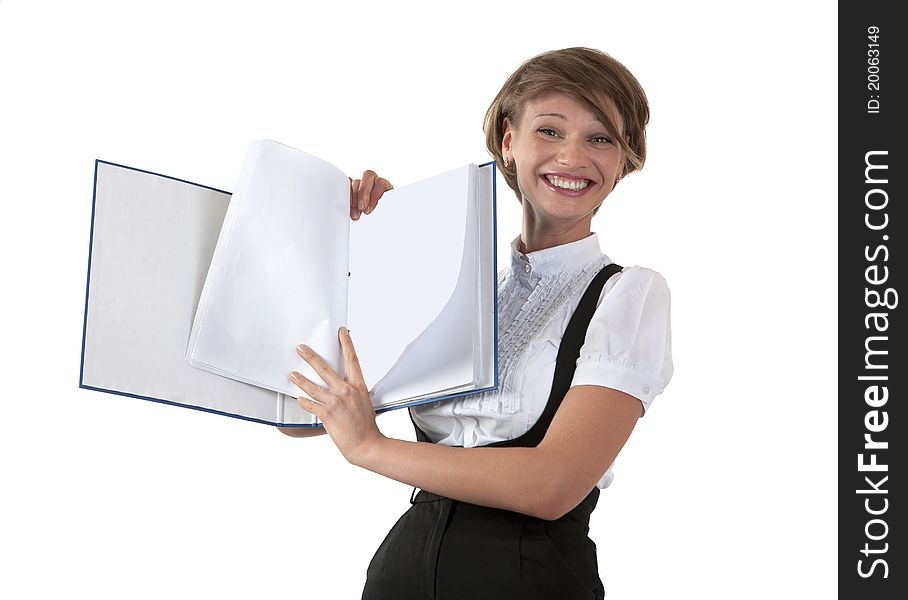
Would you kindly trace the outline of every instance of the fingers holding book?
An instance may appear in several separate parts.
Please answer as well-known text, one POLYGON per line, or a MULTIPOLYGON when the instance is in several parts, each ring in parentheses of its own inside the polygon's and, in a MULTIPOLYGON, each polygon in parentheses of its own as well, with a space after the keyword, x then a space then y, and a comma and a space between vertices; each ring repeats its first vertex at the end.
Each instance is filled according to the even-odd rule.
POLYGON ((343 327, 338 331, 343 355, 346 379, 333 370, 321 356, 305 345, 297 346, 297 354, 307 362, 325 383, 326 387, 320 386, 296 371, 290 373, 290 380, 308 396, 300 396, 297 401, 303 409, 312 413, 324 423, 325 430, 346 459, 356 465, 358 457, 369 444, 382 436, 376 424, 374 410, 349 331, 343 327))
POLYGON ((363 213, 370 214, 376 207, 379 200, 385 192, 393 189, 393 185, 386 179, 378 176, 373 170, 366 170, 360 179, 350 179, 351 190, 350 197, 350 214, 352 220, 358 220, 363 213))

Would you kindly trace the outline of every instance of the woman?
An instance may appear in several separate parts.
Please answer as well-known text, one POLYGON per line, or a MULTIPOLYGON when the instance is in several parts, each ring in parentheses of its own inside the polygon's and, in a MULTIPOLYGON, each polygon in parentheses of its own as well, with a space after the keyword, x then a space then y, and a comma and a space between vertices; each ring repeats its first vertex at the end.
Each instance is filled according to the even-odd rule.
MULTIPOLYGON (((523 206, 522 233, 513 241, 511 267, 499 274, 500 386, 497 391, 411 408, 418 442, 387 439, 379 430, 348 331, 339 331, 346 377, 338 375, 305 345, 297 350, 324 380, 316 383, 295 372, 290 377, 306 395, 298 403, 324 421, 325 430, 349 462, 421 489, 387 537, 369 567, 363 598, 602 598, 594 543, 587 537, 589 520, 600 490, 610 484, 610 468, 638 419, 671 378, 669 291, 662 276, 642 267, 620 268, 601 252, 590 220, 621 178, 643 166, 648 105, 640 85, 621 63, 598 51, 576 48, 545 53, 527 61, 507 80, 484 118, 487 146, 523 206)), ((352 183, 351 218, 371 212, 389 183, 370 172, 352 183)))

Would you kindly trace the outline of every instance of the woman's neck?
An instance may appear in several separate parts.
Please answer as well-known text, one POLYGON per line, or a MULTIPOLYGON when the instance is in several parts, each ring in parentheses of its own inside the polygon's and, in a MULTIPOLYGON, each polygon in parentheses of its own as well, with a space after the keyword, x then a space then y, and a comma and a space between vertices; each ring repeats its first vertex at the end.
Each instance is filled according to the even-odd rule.
POLYGON ((549 227, 536 227, 525 218, 522 232, 520 238, 519 250, 525 254, 582 240, 591 235, 590 221, 575 223, 570 227, 560 230, 549 227))

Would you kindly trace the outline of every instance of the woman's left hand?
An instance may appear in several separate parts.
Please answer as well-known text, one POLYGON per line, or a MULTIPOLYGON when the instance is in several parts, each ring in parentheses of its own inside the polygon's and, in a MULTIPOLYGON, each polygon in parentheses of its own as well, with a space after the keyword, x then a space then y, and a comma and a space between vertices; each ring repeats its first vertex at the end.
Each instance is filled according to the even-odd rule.
POLYGON ((324 381, 327 387, 321 387, 294 370, 290 375, 291 381, 312 399, 300 396, 297 401, 303 409, 312 413, 323 422, 326 431, 347 461, 353 464, 360 464, 370 448, 384 437, 376 425, 376 417, 371 400, 349 332, 344 326, 338 331, 343 356, 346 378, 342 377, 327 364, 324 359, 307 346, 301 345, 297 347, 297 352, 324 381))

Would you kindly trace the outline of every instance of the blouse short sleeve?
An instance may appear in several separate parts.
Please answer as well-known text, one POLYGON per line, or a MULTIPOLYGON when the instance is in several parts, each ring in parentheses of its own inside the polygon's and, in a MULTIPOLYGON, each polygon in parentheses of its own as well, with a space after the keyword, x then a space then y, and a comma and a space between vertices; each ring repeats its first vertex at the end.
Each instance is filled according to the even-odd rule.
POLYGON ((666 281, 658 272, 645 268, 637 266, 627 268, 612 278, 617 280, 613 286, 610 280, 604 288, 581 349, 572 385, 597 385, 621 391, 639 399, 646 411, 653 399, 664 390, 673 375, 670 317, 670 294, 666 281))

